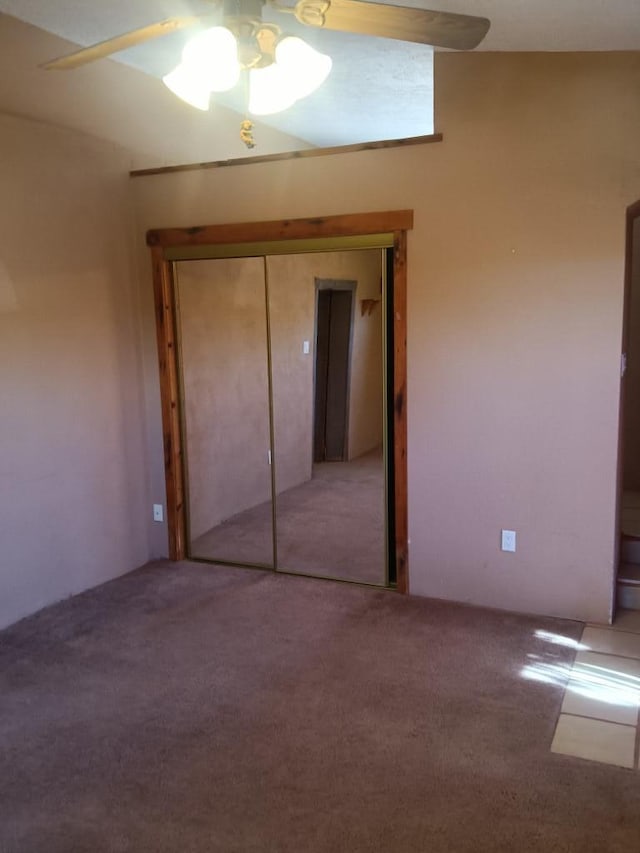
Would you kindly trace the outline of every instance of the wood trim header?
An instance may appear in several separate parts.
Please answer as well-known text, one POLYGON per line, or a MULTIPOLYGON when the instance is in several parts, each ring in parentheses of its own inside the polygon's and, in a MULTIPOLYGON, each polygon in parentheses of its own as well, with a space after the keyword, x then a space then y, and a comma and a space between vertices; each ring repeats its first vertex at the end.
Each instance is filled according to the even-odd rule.
POLYGON ((218 168, 234 166, 238 166, 289 160, 304 159, 315 157, 407 146, 440 142, 443 138, 440 133, 390 140, 385 140, 330 147, 312 148, 274 154, 253 156, 223 160, 194 163, 134 170, 129 173, 132 178, 218 168))
POLYGON ((337 215, 304 219, 277 220, 273 221, 158 229, 148 230, 146 237, 147 245, 151 247, 172 248, 182 246, 193 246, 224 243, 240 243, 296 239, 367 235, 410 230, 413 226, 413 210, 400 210, 355 214, 337 215))

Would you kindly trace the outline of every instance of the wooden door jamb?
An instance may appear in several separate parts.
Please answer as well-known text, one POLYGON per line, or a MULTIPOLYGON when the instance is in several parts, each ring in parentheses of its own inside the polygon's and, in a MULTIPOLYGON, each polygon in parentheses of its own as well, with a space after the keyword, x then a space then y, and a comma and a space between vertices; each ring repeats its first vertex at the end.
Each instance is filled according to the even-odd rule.
POLYGON ((406 343, 407 231, 413 227, 413 210, 391 211, 315 218, 149 230, 146 241, 151 251, 161 397, 169 552, 170 559, 178 561, 186 557, 184 482, 179 407, 178 368, 176 346, 176 323, 173 263, 166 256, 167 250, 197 246, 264 241, 323 239, 381 234, 393 234, 394 281, 392 310, 394 357, 393 369, 394 467, 396 587, 400 593, 409 593, 408 554, 407 448, 407 395, 406 376, 407 364, 406 343))

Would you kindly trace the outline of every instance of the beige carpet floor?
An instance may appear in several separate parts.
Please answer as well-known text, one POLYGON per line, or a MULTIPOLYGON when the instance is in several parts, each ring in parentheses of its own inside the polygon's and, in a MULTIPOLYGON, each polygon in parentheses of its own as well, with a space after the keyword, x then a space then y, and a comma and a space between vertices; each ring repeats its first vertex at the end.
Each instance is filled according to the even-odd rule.
MULTIPOLYGON (((277 560, 279 569, 310 575, 336 578, 379 585, 386 584, 385 500, 383 459, 381 451, 374 451, 348 462, 314 464, 312 480, 279 494, 276 501, 277 560)), ((272 512, 271 502, 266 502, 236 515, 197 538, 191 546, 191 557, 248 564, 273 564, 272 512)))
POLYGON ((563 691, 562 677, 545 682, 521 677, 526 667, 568 671, 574 652, 553 638, 578 639, 582 626, 575 622, 522 616, 397 595, 388 591, 257 571, 190 563, 150 566, 46 610, 0 633, 0 850, 4 853, 407 853, 636 853, 640 837, 640 778, 637 772, 549 752, 563 691))

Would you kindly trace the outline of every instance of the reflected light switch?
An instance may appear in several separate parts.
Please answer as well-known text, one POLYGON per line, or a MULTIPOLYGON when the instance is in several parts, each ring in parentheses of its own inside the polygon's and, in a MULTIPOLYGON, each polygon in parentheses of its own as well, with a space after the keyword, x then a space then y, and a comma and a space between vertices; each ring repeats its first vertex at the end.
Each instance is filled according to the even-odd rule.
POLYGON ((303 354, 309 354, 310 350, 310 343, 308 340, 304 340, 306 341, 303 341, 303 354))

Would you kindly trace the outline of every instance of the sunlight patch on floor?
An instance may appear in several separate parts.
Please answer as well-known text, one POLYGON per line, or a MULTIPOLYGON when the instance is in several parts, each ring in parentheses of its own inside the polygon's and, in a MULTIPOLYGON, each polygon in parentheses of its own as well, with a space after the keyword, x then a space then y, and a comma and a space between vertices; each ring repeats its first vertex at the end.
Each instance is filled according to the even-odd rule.
POLYGON ((640 687, 640 614, 621 612, 612 627, 585 625, 580 641, 543 631, 535 631, 535 637, 551 644, 577 649, 573 665, 556 663, 549 655, 530 655, 521 675, 527 679, 565 687, 565 693, 551 749, 555 753, 632 769, 638 769, 640 687))
POLYGON ((571 648, 580 649, 584 649, 588 648, 572 638, 566 637, 565 636, 539 629, 535 631, 536 638, 545 640, 555 645, 559 645, 571 648))

